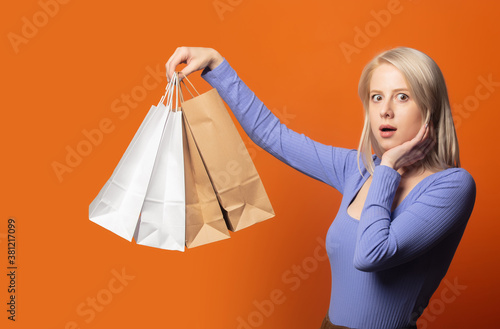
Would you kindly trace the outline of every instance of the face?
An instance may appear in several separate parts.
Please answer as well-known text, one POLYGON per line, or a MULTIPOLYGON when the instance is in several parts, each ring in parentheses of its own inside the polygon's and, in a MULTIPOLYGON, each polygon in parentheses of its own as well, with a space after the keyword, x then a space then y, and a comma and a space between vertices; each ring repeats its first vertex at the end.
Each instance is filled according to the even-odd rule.
POLYGON ((390 149, 414 138, 423 124, 423 120, 421 112, 409 90, 404 77, 398 69, 390 64, 382 64, 373 71, 370 83, 370 97, 368 109, 371 124, 372 138, 372 143, 378 157, 381 158, 384 152, 390 149), (378 151, 376 146, 378 143, 378 151))

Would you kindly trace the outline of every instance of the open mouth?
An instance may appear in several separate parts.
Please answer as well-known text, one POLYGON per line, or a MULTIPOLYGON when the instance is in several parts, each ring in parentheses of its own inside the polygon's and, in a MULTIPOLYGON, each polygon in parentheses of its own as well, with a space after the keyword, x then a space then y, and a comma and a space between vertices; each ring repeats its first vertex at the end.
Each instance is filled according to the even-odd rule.
POLYGON ((394 134, 397 129, 389 125, 381 125, 379 128, 381 137, 386 138, 388 138, 394 135, 394 134))
POLYGON ((396 128, 389 124, 383 124, 379 126, 379 130, 383 132, 388 132, 397 130, 396 129, 396 128))

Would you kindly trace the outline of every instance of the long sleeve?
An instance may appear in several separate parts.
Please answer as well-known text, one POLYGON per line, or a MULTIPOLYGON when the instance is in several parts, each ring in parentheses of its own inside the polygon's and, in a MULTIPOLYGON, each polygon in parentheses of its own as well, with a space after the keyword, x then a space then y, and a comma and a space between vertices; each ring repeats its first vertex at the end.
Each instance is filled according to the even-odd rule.
POLYGON ((226 60, 213 70, 205 70, 202 74, 203 78, 217 90, 223 99, 227 103, 247 134, 255 143, 280 160, 307 175, 330 185, 342 193, 344 188, 344 182, 349 170, 356 167, 356 150, 332 147, 316 142, 305 136, 288 129, 256 96, 242 81, 226 60))
POLYGON ((394 169, 386 166, 376 166, 372 181, 362 212, 358 229, 354 261, 354 265, 357 269, 365 271, 380 271, 407 262, 430 250, 455 230, 464 229, 471 214, 475 201, 476 189, 474 180, 469 173, 462 169, 456 168, 443 175, 430 184, 418 198, 402 212, 391 218, 391 209, 395 193, 399 184, 400 176, 394 169))
MULTIPOLYGON (((460 168, 450 168, 426 177, 414 187, 397 208, 392 212, 392 205, 401 177, 394 169, 380 165, 380 159, 374 156, 375 169, 360 220, 350 217, 347 211, 349 204, 356 196, 366 179, 359 174, 356 158, 356 151, 321 144, 289 129, 279 121, 241 80, 225 60, 212 71, 206 69, 201 75, 218 91, 246 132, 254 142, 283 162, 312 177, 333 186, 344 195, 340 208, 327 233, 325 248, 328 254, 332 275, 329 315, 335 324, 347 327, 388 329, 409 327, 422 313, 446 272, 452 259, 474 206, 476 190, 474 181, 468 172, 460 168)), ((366 174, 366 169, 362 167, 362 172, 366 174)))

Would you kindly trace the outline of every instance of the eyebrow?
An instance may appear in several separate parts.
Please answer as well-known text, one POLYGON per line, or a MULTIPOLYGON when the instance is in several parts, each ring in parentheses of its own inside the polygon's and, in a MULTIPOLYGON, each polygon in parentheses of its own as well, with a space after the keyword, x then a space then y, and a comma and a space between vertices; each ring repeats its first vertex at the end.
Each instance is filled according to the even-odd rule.
MULTIPOLYGON (((409 89, 405 88, 400 88, 392 90, 392 92, 396 92, 405 91, 409 92, 409 89)), ((383 92, 379 90, 372 90, 371 89, 370 94, 373 93, 378 93, 383 94, 383 92)))

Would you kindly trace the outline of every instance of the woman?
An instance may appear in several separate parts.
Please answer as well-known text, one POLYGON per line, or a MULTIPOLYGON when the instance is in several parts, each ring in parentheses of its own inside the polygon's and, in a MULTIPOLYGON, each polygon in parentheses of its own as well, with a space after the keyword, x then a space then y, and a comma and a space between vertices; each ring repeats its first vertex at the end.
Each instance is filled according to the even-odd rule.
POLYGON ((197 70, 203 70, 202 75, 221 95, 254 142, 285 163, 314 178, 329 184, 343 194, 341 206, 327 233, 326 247, 332 269, 332 286, 329 310, 321 328, 372 328, 377 329, 416 328, 416 322, 447 271, 464 231, 475 202, 475 182, 468 172, 460 168, 457 140, 444 79, 436 63, 428 56, 417 50, 401 47, 387 51, 375 57, 365 68, 357 88, 365 110, 365 122, 358 151, 323 145, 288 129, 273 115, 241 80, 223 57, 213 49, 181 47, 177 49, 166 64, 168 79, 172 76, 176 66, 181 63, 188 63, 181 73, 187 75, 197 70))

